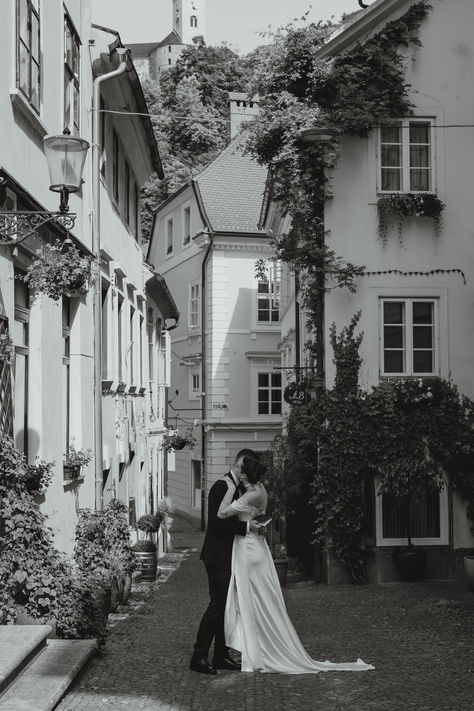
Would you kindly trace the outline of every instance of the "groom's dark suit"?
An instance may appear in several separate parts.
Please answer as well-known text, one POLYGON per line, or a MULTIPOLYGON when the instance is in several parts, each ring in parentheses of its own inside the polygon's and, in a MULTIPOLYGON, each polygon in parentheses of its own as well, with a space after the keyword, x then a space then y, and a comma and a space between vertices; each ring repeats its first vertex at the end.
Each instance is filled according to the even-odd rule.
MULTIPOLYGON (((207 571, 209 586, 210 603, 202 618, 194 647, 194 656, 206 660, 213 640, 215 638, 213 662, 218 663, 227 657, 227 649, 224 636, 224 611, 231 573, 232 550, 234 535, 247 535, 247 522, 238 520, 234 517, 219 520, 217 513, 222 500, 227 492, 227 485, 225 481, 219 479, 210 489, 208 497, 208 524, 201 555, 207 571)), ((239 492, 236 488, 233 500, 239 498, 239 492)), ((233 477, 229 472, 228 476, 233 477)))

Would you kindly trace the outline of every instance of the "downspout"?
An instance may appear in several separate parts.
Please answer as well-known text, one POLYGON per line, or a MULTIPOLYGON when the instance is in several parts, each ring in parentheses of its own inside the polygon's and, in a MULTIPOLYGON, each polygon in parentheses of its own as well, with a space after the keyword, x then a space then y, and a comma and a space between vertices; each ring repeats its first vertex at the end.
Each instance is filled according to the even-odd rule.
POLYGON ((120 47, 115 50, 120 58, 120 63, 117 69, 96 78, 93 83, 92 116, 92 249, 96 263, 96 277, 94 285, 93 313, 94 331, 94 441, 95 463, 95 509, 99 511, 103 510, 103 448, 102 425, 102 361, 101 282, 100 259, 101 254, 100 235, 100 153, 101 147, 99 143, 100 123, 100 90, 102 83, 120 75, 125 72, 127 65, 126 60, 127 48, 120 47))
POLYGON ((299 289, 300 285, 299 280, 299 274, 295 272, 295 278, 294 282, 295 286, 295 357, 296 382, 300 382, 301 364, 300 351, 301 347, 300 324, 300 306, 298 301, 299 289))
POLYGON ((202 348, 201 371, 201 406, 202 410, 201 439, 201 459, 202 463, 201 468, 201 531, 205 531, 206 527, 206 473, 205 469, 206 455, 205 419, 206 417, 206 333, 205 329, 206 323, 206 302, 205 298, 206 276, 206 270, 207 262, 213 243, 213 237, 210 233, 210 241, 203 259, 201 267, 201 342, 202 348))

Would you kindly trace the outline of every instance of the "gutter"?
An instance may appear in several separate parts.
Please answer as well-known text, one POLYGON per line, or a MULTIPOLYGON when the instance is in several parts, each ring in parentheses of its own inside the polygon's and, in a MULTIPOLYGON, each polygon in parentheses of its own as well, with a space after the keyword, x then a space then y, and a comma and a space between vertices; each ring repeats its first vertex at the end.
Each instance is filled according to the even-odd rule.
POLYGON ((127 49, 119 47, 116 51, 120 58, 120 63, 118 68, 94 79, 93 86, 92 115, 92 248, 96 261, 97 276, 94 286, 93 312, 94 334, 94 441, 95 463, 95 509, 99 511, 103 510, 103 448, 102 425, 102 354, 101 349, 102 323, 100 261, 100 147, 99 139, 100 133, 100 91, 102 83, 123 74, 127 67, 126 55, 127 49))

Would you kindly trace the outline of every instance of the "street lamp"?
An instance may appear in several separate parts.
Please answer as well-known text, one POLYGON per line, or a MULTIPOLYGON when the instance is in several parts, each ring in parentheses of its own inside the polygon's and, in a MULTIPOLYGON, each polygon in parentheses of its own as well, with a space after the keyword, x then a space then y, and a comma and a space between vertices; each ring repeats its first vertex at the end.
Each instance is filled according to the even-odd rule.
POLYGON ((69 213, 68 200, 69 193, 79 191, 81 186, 81 178, 89 143, 84 139, 70 135, 70 131, 66 128, 62 134, 45 136, 44 141, 45 156, 47 160, 50 178, 50 191, 60 192, 60 203, 58 212, 44 211, 16 211, 0 212, 0 246, 15 246, 36 232, 47 223, 56 223, 68 230, 75 226, 76 213, 69 213))

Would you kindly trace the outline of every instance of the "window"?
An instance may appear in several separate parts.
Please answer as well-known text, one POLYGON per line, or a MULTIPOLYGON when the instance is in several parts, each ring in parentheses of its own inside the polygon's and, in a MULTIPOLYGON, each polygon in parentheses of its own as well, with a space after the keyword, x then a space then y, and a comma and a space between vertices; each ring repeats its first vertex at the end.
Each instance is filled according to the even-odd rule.
POLYGON ((80 93, 79 89, 80 55, 80 42, 69 18, 66 16, 64 22, 64 127, 68 128, 73 136, 79 136, 79 124, 80 110, 79 101, 80 93))
POLYGON ((436 375, 438 371, 438 354, 437 350, 438 336, 438 301, 434 299, 381 299, 381 334, 382 362, 381 371, 382 375, 402 375, 411 376, 436 375))
POLYGON ((128 226, 130 225, 130 169, 129 165, 127 161, 125 161, 124 168, 124 217, 125 221, 128 226))
POLYGON ((134 199, 135 221, 135 239, 139 242, 140 232, 141 221, 140 218, 140 195, 138 187, 136 183, 134 185, 134 199))
POLYGON ((172 51, 172 47, 170 46, 168 46, 168 52, 171 53, 172 51))
POLYGON ((281 392, 281 373, 257 373, 258 385, 258 414, 281 414, 282 397, 281 392))
POLYGON ((28 456, 28 413, 29 391, 28 383, 29 357, 29 326, 30 310, 29 305, 30 299, 28 287, 20 278, 21 274, 15 274, 14 289, 14 297, 15 305, 13 337, 15 352, 14 375, 15 379, 14 394, 14 433, 15 445, 28 456))
POLYGON ((112 160, 113 161, 112 172, 113 198, 118 205, 119 197, 119 162, 120 156, 119 141, 117 133, 114 128, 113 132, 112 149, 113 153, 112 160))
POLYGON ((269 272, 268 279, 259 279, 257 289, 257 321, 261 324, 269 324, 279 322, 280 286, 281 282, 280 277, 280 265, 277 263, 270 268, 269 272))
POLYGON ((70 436, 70 347, 71 325, 71 306, 70 297, 62 296, 62 336, 63 350, 62 354, 63 408, 63 451, 67 452, 69 448, 70 436))
POLYGON ((417 192, 429 192, 434 190, 433 171, 433 120, 405 119, 380 127, 380 191, 417 192))
POLYGON ((192 329, 197 329, 200 325, 200 311, 201 301, 200 294, 201 288, 199 282, 196 282, 189 285, 188 312, 188 326, 192 329))
POLYGON ((100 169, 101 175, 103 180, 105 180, 106 174, 106 138, 107 116, 105 112, 105 104, 103 99, 101 96, 100 103, 100 149, 101 153, 100 160, 100 169))
POLYGON ((108 347, 109 323, 108 303, 109 301, 109 284, 106 280, 102 280, 102 347, 102 379, 107 380, 109 371, 108 362, 108 347))
POLYGON ((201 394, 201 388, 200 384, 201 380, 200 371, 198 370, 192 370, 189 375, 189 393, 190 399, 195 400, 200 398, 201 394))
POLYGON ((192 459, 191 462, 192 490, 192 504, 193 508, 200 508, 201 504, 201 461, 192 459))
POLYGON ((168 255, 172 254, 173 250, 173 219, 171 218, 166 221, 166 254, 168 255))
POLYGON ((172 63, 172 59, 170 58, 168 58, 168 65, 171 65, 172 63))
POLYGON ((129 383, 134 385, 135 381, 135 373, 134 350, 135 345, 134 340, 135 312, 135 308, 132 306, 130 306, 129 321, 129 345, 128 349, 129 365, 129 383))
MULTIPOLYGON (((412 500, 410 509, 411 521, 411 536, 415 545, 423 545, 439 543, 448 543, 448 494, 446 486, 438 493, 427 493, 423 499, 416 502, 412 500)), ((407 545, 407 526, 408 504, 385 493, 376 497, 377 545, 387 546, 400 545, 407 545)))
POLYGON ((159 334, 158 361, 158 385, 164 387, 170 387, 171 360, 171 339, 169 331, 163 330, 159 334))
POLYGON ((41 68, 40 59, 40 15, 39 0, 17 0, 17 86, 35 111, 39 114, 40 106, 40 72, 41 68))
POLYGON ((191 236, 191 209, 189 205, 183 209, 183 245, 189 244, 191 236))
POLYGON ((117 336, 118 346, 117 350, 118 372, 118 378, 119 382, 123 382, 123 312, 124 299, 122 295, 118 293, 118 301, 117 324, 117 336))
POLYGON ((193 16, 190 17, 190 26, 197 29, 198 23, 197 17, 193 15, 193 16))
POLYGON ((140 387, 144 387, 144 380, 143 376, 144 372, 144 351, 143 347, 144 331, 144 317, 140 314, 139 323, 139 370, 140 368, 139 376, 139 383, 140 387))

